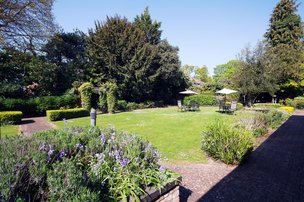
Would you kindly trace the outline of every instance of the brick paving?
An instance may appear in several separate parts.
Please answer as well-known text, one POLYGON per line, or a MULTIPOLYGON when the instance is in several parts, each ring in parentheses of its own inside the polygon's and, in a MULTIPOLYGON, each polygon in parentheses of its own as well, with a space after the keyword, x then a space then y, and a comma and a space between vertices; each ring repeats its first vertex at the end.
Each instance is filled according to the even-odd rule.
POLYGON ((46 118, 47 117, 32 117, 30 118, 26 118, 22 119, 22 124, 21 122, 20 128, 21 134, 25 135, 26 136, 30 136, 35 133, 38 132, 48 130, 54 128, 55 128, 55 126, 48 122, 46 118))
POLYGON ((282 201, 286 202, 297 201, 304 201, 304 111, 296 111, 294 115, 286 122, 265 141, 254 151, 244 163, 236 168, 199 199, 197 201, 282 201))

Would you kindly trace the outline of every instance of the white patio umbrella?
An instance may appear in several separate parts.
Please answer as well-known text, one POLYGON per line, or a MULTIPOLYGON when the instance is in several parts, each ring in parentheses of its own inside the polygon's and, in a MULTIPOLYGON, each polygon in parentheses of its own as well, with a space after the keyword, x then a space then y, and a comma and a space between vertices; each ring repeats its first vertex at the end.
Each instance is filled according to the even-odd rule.
POLYGON ((222 89, 218 91, 216 91, 216 93, 228 95, 229 94, 236 93, 237 91, 225 88, 222 89))
POLYGON ((179 94, 188 95, 196 95, 200 93, 198 93, 190 90, 186 90, 186 91, 179 92, 179 94))
POLYGON ((222 89, 218 91, 215 92, 219 94, 224 94, 225 96, 225 103, 226 101, 226 95, 234 93, 238 92, 237 91, 225 88, 222 89))

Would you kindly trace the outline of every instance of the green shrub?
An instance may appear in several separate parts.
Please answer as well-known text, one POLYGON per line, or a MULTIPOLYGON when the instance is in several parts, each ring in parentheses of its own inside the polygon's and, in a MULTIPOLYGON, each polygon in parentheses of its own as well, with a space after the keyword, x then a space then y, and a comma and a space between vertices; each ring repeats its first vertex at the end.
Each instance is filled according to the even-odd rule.
POLYGON ((295 110, 294 107, 287 106, 283 106, 278 109, 286 111, 290 114, 293 114, 295 110))
POLYGON ((127 108, 128 103, 124 100, 118 100, 116 108, 118 109, 116 110, 124 111, 128 110, 128 106, 127 108))
POLYGON ((282 106, 281 104, 277 103, 256 103, 252 106, 257 107, 267 107, 278 108, 282 106))
POLYGON ((243 160, 247 153, 251 151, 253 147, 253 138, 252 133, 242 128, 236 128, 219 121, 218 121, 213 124, 208 126, 206 130, 203 132, 202 143, 202 149, 215 159, 219 159, 227 164, 238 164, 243 160))
POLYGON ((289 99, 289 98, 285 100, 285 104, 288 106, 291 106, 298 109, 304 109, 304 97, 297 97, 293 99, 289 99))
POLYGON ((238 126, 239 126, 247 130, 252 132, 254 136, 258 137, 266 134, 268 130, 268 123, 265 114, 261 112, 257 112, 251 111, 253 112, 242 112, 238 120, 238 126))
POLYGON ((281 110, 269 110, 265 115, 267 123, 271 128, 277 128, 285 121, 290 117, 289 113, 285 111, 281 110))
POLYGON ((200 105, 201 106, 212 106, 217 104, 218 103, 214 95, 206 94, 198 94, 200 95, 196 95, 185 97, 183 102, 184 102, 185 105, 189 105, 192 102, 194 102, 200 105))
POLYGON ((94 86, 90 82, 86 82, 82 84, 78 89, 78 90, 80 93, 81 97, 81 101, 82 107, 88 109, 86 110, 90 110, 92 105, 91 101, 92 97, 93 90, 94 86))
POLYGON ((128 104, 127 102, 127 109, 129 110, 133 110, 140 109, 140 105, 137 103, 133 102, 129 102, 128 104))
POLYGON ((61 96, 46 96, 29 99, 25 100, 26 99, 0 99, 1 104, 0 105, 0 110, 7 111, 22 111, 24 115, 31 115, 29 116, 36 115, 45 114, 46 110, 49 110, 63 108, 73 108, 77 106, 78 100, 78 96, 76 95, 65 95, 61 96))
POLYGON ((102 89, 101 89, 99 93, 99 100, 98 104, 99 108, 102 112, 107 112, 107 101, 106 90, 102 89))
POLYGON ((107 87, 107 102, 108 112, 110 113, 114 113, 115 111, 115 110, 117 103, 117 92, 118 88, 116 84, 114 83, 108 82, 106 83, 107 87))
POLYGON ((122 201, 127 201, 131 196, 135 201, 139 201, 139 196, 145 193, 145 189, 151 187, 161 189, 165 184, 176 180, 177 175, 170 171, 158 165, 161 155, 155 147, 139 137, 111 129, 99 130, 98 128, 87 127, 89 128, 67 128, 63 130, 52 130, 36 134, 32 137, 17 137, 0 139, 0 171, 1 175, 0 186, 0 195, 1 201, 122 201))
POLYGON ((74 109, 53 110, 47 110, 47 113, 46 111, 47 116, 50 121, 55 121, 65 119, 63 118, 68 119, 80 117, 87 116, 89 115, 89 111, 87 109, 81 108, 76 108, 74 109))
POLYGON ((22 118, 22 112, 20 111, 1 111, 0 114, 0 124, 9 124, 14 123, 12 124, 19 123, 20 123, 22 118))

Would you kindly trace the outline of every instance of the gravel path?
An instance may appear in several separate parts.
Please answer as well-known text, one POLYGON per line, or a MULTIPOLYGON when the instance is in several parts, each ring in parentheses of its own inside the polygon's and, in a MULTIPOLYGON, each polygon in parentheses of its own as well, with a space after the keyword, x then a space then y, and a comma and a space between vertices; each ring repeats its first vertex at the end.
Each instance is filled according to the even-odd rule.
POLYGON ((20 128, 21 134, 25 135, 26 136, 30 136, 35 133, 37 132, 44 131, 55 128, 55 126, 47 121, 46 117, 32 117, 30 118, 23 118, 21 123, 20 128))

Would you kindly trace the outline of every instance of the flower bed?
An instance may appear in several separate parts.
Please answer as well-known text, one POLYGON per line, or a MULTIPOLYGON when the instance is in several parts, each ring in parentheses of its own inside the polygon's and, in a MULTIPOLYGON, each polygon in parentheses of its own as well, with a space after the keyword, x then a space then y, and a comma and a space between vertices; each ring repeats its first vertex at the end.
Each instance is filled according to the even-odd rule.
POLYGON ((145 194, 146 188, 152 188, 161 189, 167 184, 177 180, 176 174, 158 165, 161 155, 155 147, 138 137, 122 132, 110 128, 105 130, 91 128, 71 128, 63 130, 54 130, 40 133, 35 135, 31 138, 20 137, 10 138, 0 140, 0 172, 1 176, 0 187, 0 200, 19 200, 23 201, 34 200, 67 201, 115 201, 132 199, 139 200, 140 196, 145 194))

